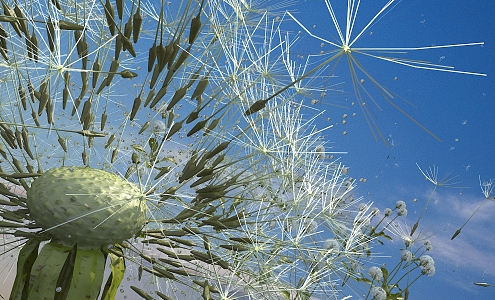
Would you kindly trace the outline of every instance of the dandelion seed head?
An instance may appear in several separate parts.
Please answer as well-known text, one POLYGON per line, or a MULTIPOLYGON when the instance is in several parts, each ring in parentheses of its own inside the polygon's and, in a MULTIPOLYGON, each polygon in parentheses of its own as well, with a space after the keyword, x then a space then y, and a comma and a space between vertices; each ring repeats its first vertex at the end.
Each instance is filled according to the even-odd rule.
POLYGON ((407 216, 407 212, 408 212, 406 208, 402 207, 404 208, 402 208, 397 211, 397 215, 400 216, 405 217, 407 216))
POLYGON ((324 248, 330 251, 338 251, 340 247, 340 246, 339 242, 334 239, 328 239, 324 241, 324 248))
POLYGON ((382 271, 379 267, 373 266, 368 271, 368 273, 372 279, 372 280, 377 281, 379 281, 383 279, 383 275, 382 271))
POLYGON ((412 260, 413 256, 413 255, 411 251, 405 249, 401 249, 401 260, 403 261, 410 262, 412 260))
POLYGON ((387 217, 392 215, 393 211, 391 210, 393 209, 387 208, 384 210, 384 215, 387 217))
POLYGON ((406 208, 406 203, 404 201, 400 200, 396 202, 396 208, 399 209, 406 208))
POLYGON ((385 290, 381 287, 380 287, 375 286, 371 288, 371 294, 373 298, 371 299, 376 300, 385 300, 386 298, 386 294, 385 290))

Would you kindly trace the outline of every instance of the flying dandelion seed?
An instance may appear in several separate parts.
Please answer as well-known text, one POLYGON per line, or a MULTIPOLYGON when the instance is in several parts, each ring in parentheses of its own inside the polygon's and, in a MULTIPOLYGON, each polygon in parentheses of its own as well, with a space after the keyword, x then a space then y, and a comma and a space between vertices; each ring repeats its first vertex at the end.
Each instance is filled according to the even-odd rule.
MULTIPOLYGON (((11 260, 9 267, 14 282, 10 291, 11 299, 137 299, 255 299, 345 299, 368 292, 367 299, 404 294, 385 267, 372 267, 369 277, 385 281, 382 289, 370 286, 366 271, 380 254, 375 247, 392 239, 371 222, 380 216, 379 209, 354 194, 357 181, 347 176, 349 169, 333 157, 346 152, 334 151, 323 135, 332 127, 314 122, 324 113, 308 103, 332 89, 315 84, 331 60, 315 68, 304 53, 299 55, 306 63, 296 63, 290 54, 297 39, 286 28, 286 8, 292 1, 267 2, 251 1, 65 1, 59 0, 42 2, 2 1, 4 16, 0 18, 0 47, 3 97, 0 118, 0 206, 1 258, 17 257, 17 268, 11 260)), ((434 263, 421 265, 421 273, 434 275, 434 263)), ((343 54, 356 53, 350 42, 343 54)), ((408 212, 402 205, 396 212, 404 217, 408 212)), ((375 82, 366 73, 364 79, 375 82)))
POLYGON ((326 7, 330 16, 332 24, 337 32, 339 41, 333 42, 325 37, 315 34, 290 12, 287 14, 308 34, 317 40, 335 47, 335 50, 327 52, 329 57, 324 59, 320 66, 328 64, 335 63, 332 71, 344 56, 346 58, 356 98, 361 107, 362 112, 375 140, 381 139, 387 145, 386 140, 374 118, 370 108, 362 106, 368 97, 379 110, 383 110, 378 103, 366 88, 364 78, 358 80, 358 72, 362 72, 378 91, 385 101, 396 109, 436 139, 440 141, 438 137, 411 116, 393 101, 394 97, 393 92, 388 89, 378 82, 357 59, 358 54, 369 57, 416 69, 482 76, 487 74, 456 70, 449 66, 397 57, 385 56, 380 53, 402 54, 411 51, 422 51, 447 48, 484 45, 484 42, 417 47, 397 48, 391 47, 355 47, 355 45, 367 31, 398 4, 394 0, 386 2, 362 28, 358 29, 356 25, 365 4, 360 1, 348 1, 344 25, 339 20, 339 12, 335 10, 331 0, 325 0, 326 7))

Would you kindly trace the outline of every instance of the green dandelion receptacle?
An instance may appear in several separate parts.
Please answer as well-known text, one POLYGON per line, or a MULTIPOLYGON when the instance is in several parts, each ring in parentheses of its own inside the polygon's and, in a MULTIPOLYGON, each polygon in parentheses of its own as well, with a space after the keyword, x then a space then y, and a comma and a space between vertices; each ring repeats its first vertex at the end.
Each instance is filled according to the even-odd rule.
POLYGON ((34 180, 28 192, 27 200, 31 215, 38 225, 51 236, 54 241, 67 246, 77 244, 79 249, 98 249, 102 246, 119 243, 136 235, 140 232, 146 221, 147 208, 144 194, 133 184, 126 181, 117 175, 101 170, 83 167, 61 167, 51 169, 38 178, 34 180))

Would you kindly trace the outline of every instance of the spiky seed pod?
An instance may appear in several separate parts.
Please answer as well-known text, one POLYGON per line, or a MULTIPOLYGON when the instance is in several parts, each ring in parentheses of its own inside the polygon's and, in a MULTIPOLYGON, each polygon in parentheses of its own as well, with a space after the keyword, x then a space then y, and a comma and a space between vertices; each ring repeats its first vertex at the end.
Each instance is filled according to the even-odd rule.
POLYGON ((38 225, 45 229, 49 229, 53 239, 65 245, 70 246, 77 242, 79 249, 98 249, 104 245, 119 243, 139 233, 145 223, 147 208, 144 194, 134 185, 128 182, 117 175, 101 170, 84 167, 62 167, 51 169, 33 181, 28 193, 27 201, 31 215, 38 225))

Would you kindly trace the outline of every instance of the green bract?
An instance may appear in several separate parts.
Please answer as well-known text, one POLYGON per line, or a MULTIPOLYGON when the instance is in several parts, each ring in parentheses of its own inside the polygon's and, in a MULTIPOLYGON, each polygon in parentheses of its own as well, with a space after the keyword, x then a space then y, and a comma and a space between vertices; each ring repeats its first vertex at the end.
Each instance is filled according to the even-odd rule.
POLYGON ((28 204, 32 218, 59 243, 69 246, 77 243, 78 247, 90 249, 121 242, 139 233, 145 224, 147 208, 144 194, 133 184, 114 174, 101 170, 84 167, 61 167, 51 169, 35 180, 28 191, 28 204))

